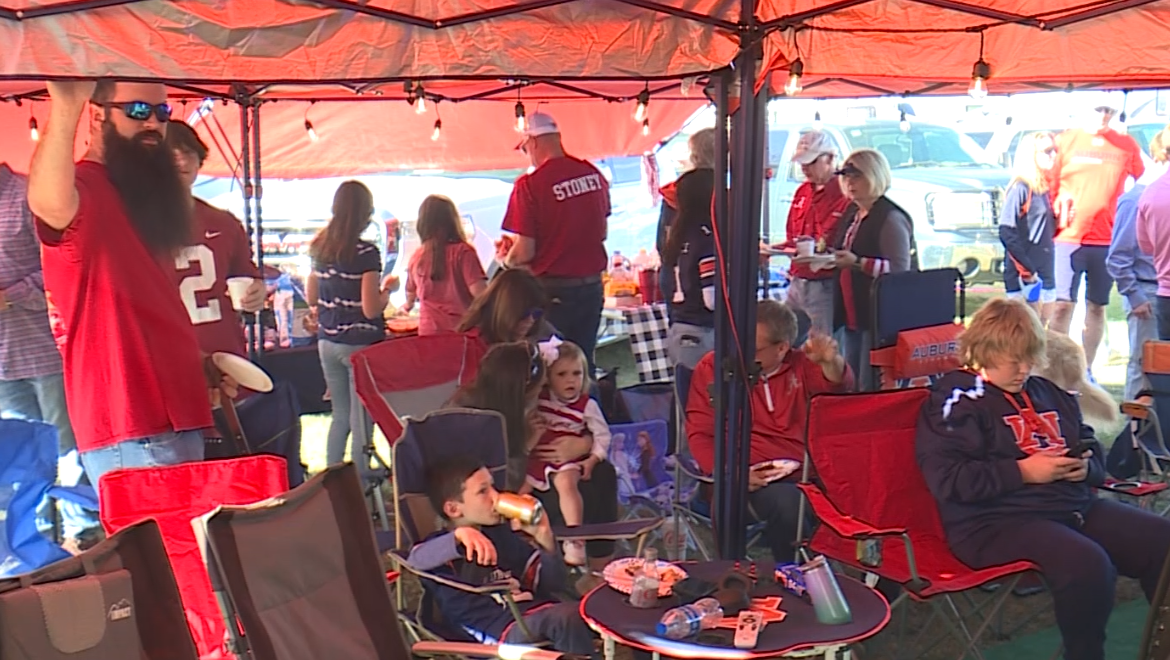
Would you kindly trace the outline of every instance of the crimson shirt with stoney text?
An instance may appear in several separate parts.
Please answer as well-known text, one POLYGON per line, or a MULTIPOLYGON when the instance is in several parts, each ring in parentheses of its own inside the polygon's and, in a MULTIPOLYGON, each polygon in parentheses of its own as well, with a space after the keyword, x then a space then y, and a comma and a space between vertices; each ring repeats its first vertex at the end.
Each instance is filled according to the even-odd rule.
POLYGON ((200 200, 196 200, 194 212, 194 236, 190 245, 179 252, 174 259, 174 279, 179 288, 180 298, 194 328, 201 349, 206 353, 225 352, 246 356, 246 343, 239 314, 234 308, 227 290, 226 280, 233 277, 259 277, 259 272, 252 260, 248 239, 241 223, 230 213, 216 208, 200 200))
POLYGON ((539 277, 578 278, 597 275, 606 269, 607 257, 604 243, 607 233, 607 221, 611 208, 608 182, 599 170, 587 161, 565 156, 547 161, 531 172, 520 176, 515 183, 502 226, 503 230, 531 238, 536 242, 535 256, 528 265, 533 274, 539 277))
POLYGON ((43 244, 44 283, 69 332, 63 353, 67 403, 79 450, 85 452, 170 431, 199 430, 213 425, 199 347, 166 259, 155 258, 139 238, 103 165, 85 160, 77 165, 75 183, 80 202, 71 225, 61 233, 38 220, 36 229, 43 244))

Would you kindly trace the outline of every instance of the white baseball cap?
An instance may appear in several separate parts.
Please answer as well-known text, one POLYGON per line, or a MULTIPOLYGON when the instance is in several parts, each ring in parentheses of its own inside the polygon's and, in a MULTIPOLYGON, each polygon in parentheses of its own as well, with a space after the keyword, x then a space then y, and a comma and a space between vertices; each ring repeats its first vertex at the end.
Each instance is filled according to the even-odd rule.
POLYGON ((825 154, 836 154, 836 149, 831 139, 824 131, 811 130, 802 134, 798 141, 792 161, 805 165, 813 163, 816 159, 825 154))
POLYGON ((556 121, 548 114, 541 112, 535 112, 527 118, 525 129, 523 133, 525 137, 535 137, 552 134, 557 134, 560 132, 556 121))

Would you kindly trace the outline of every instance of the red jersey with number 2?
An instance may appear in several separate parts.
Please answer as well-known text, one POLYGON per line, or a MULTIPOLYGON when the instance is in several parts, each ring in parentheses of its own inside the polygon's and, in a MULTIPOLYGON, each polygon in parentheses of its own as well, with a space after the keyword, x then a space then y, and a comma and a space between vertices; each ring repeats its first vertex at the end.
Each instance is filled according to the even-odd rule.
POLYGON ((174 259, 175 278, 183 305, 195 329, 201 349, 206 353, 225 352, 246 356, 246 343, 239 315, 232 304, 226 283, 232 277, 259 277, 259 272, 252 260, 248 239, 241 223, 230 213, 216 208, 200 200, 196 200, 194 220, 195 235, 190 245, 179 252, 174 259))

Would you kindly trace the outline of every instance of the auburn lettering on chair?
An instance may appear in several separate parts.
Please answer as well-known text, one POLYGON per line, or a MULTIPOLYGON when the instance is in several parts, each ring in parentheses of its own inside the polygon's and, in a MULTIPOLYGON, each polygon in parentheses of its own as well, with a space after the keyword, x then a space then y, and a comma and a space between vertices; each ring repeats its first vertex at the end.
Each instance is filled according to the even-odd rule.
POLYGON ((1005 424, 1011 428, 1015 436, 1017 446, 1026 454, 1031 455, 1043 451, 1049 451, 1067 448, 1068 444, 1061 431, 1059 413, 1055 411, 1046 411, 1038 413, 1039 417, 1045 421, 1048 428, 1057 430, 1060 435, 1053 439, 1049 433, 1042 433, 1034 428, 1030 428, 1021 414, 1006 415, 1003 419, 1005 424))

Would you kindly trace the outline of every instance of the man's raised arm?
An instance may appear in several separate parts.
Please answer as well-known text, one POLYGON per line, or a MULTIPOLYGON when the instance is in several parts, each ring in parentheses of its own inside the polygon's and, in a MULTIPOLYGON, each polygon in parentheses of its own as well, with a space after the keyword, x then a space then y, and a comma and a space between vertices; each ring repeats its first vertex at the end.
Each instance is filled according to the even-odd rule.
POLYGON ((75 184, 74 147, 79 120, 96 87, 95 81, 78 81, 74 82, 48 82, 47 86, 51 101, 48 125, 33 155, 28 182, 28 201, 30 209, 42 222, 61 232, 70 226, 79 208, 79 197, 75 184))

